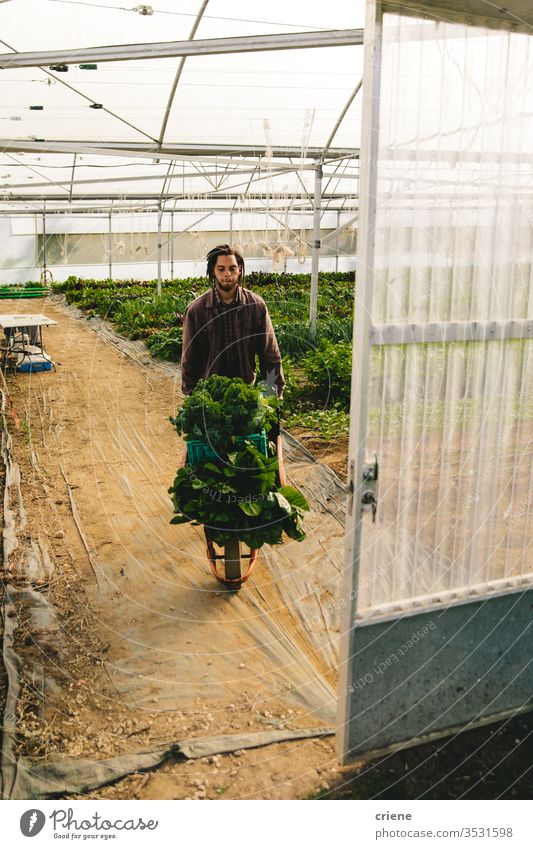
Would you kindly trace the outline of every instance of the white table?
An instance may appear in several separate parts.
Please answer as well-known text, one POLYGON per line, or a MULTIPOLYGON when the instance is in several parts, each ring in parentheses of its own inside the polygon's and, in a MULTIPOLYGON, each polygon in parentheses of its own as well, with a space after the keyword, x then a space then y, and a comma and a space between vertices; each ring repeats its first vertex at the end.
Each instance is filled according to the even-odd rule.
MULTIPOLYGON (((32 344, 40 348, 42 354, 44 355, 42 336, 42 327, 56 325, 59 323, 43 314, 29 314, 17 313, 15 314, 0 314, 0 327, 4 330, 8 344, 3 359, 3 364, 6 365, 10 353, 15 353, 12 349, 11 341, 15 332, 28 333, 32 344), (34 329, 33 334, 30 329, 34 329)), ((17 353, 24 353, 24 345, 17 349, 17 353)))
POLYGON ((57 325, 57 321, 47 317, 43 314, 27 314, 17 313, 15 314, 0 314, 0 326, 3 328, 15 328, 19 329, 25 327, 37 327, 57 325))

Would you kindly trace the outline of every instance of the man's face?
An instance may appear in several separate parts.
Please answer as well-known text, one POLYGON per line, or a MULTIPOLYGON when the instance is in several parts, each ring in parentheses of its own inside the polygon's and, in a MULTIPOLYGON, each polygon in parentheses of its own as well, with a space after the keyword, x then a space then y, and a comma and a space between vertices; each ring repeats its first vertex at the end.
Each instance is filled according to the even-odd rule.
POLYGON ((241 277, 241 272, 235 255, 222 255, 217 257, 214 269, 214 274, 219 292, 230 300, 234 296, 241 277))

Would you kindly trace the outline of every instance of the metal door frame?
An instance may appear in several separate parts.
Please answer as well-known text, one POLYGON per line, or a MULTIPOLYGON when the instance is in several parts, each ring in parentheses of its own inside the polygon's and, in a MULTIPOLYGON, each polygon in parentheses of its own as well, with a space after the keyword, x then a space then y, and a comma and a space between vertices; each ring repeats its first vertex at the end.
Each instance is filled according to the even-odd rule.
POLYGON ((345 562, 341 588, 341 597, 344 602, 340 618, 341 638, 340 642, 337 750, 344 763, 349 749, 349 723, 351 716, 351 671, 350 663, 352 643, 351 633, 354 626, 357 603, 357 587, 360 561, 361 521, 360 505, 362 472, 365 455, 365 439, 367 420, 368 387, 370 366, 370 321, 374 275, 374 256, 376 209, 382 34, 382 10, 380 0, 367 0, 364 34, 364 52, 362 125, 359 186, 359 217, 354 314, 354 329, 348 462, 348 484, 350 491, 348 499, 345 528, 345 562))

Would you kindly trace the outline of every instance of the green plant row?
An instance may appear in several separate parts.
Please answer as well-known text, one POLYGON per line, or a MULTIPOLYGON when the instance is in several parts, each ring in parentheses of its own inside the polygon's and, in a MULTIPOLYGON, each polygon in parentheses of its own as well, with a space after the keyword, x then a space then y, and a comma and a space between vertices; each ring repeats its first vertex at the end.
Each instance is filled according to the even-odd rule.
MULTIPOLYGON (((318 317, 315 334, 311 333, 308 319, 310 274, 277 274, 266 272, 252 272, 246 276, 245 285, 261 294, 268 306, 282 354, 287 385, 284 398, 284 418, 288 425, 312 430, 325 439, 341 438, 347 433, 351 375, 351 350, 353 326, 354 273, 320 273, 319 280, 318 317)), ((188 304, 208 288, 205 277, 162 281, 162 295, 156 295, 157 280, 98 280, 70 277, 64 283, 54 284, 55 290, 64 293, 68 302, 78 307, 88 315, 97 314, 113 322, 118 332, 132 339, 143 339, 153 355, 179 363, 182 350, 182 318, 188 304)))
MULTIPOLYGON (((156 281, 99 281, 70 277, 65 282, 53 285, 55 290, 64 293, 68 302, 90 315, 98 314, 114 322, 119 332, 131 338, 149 339, 153 334, 179 327, 187 305, 207 288, 205 278, 188 278, 181 280, 163 281, 161 296, 156 295, 156 281)), ((246 279, 246 285, 257 288, 265 299, 275 326, 283 355, 301 358, 316 342, 309 330, 308 321, 310 275, 281 275, 253 272, 246 279)), ((334 341, 351 339, 352 329, 353 293, 353 274, 345 273, 321 275, 319 282, 318 321, 318 338, 325 337, 334 341)), ((177 355, 174 342, 170 347, 163 344, 160 351, 170 350, 173 358, 177 355)))
MULTIPOLYGON (((65 292, 90 286, 96 287, 100 286, 104 287, 112 285, 116 288, 127 288, 132 285, 156 289, 157 280, 116 279, 106 278, 102 279, 82 278, 72 275, 62 282, 52 284, 57 291, 65 292)), ((273 285, 285 288, 292 288, 299 285, 308 288, 310 284, 311 274, 299 274, 258 272, 254 271, 246 274, 245 283, 247 288, 260 288, 264 286, 273 285)), ((323 283, 329 281, 333 283, 352 283, 352 290, 355 278, 354 272, 321 272, 318 279, 323 283)), ((205 288, 206 282, 206 277, 164 279, 162 282, 163 288, 176 286, 184 283, 205 288)), ((35 283, 27 283, 22 285, 35 286, 35 283)))

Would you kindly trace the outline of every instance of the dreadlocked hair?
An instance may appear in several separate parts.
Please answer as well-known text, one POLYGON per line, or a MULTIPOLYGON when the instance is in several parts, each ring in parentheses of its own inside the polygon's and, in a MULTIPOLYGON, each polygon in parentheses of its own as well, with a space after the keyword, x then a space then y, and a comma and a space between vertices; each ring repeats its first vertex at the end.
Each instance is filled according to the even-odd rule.
POLYGON ((206 274, 212 284, 216 283, 215 282, 214 270, 218 256, 235 256, 241 273, 239 284, 243 283, 245 271, 245 264, 244 259, 240 251, 227 244, 222 244, 211 249, 207 254, 207 265, 206 274))

